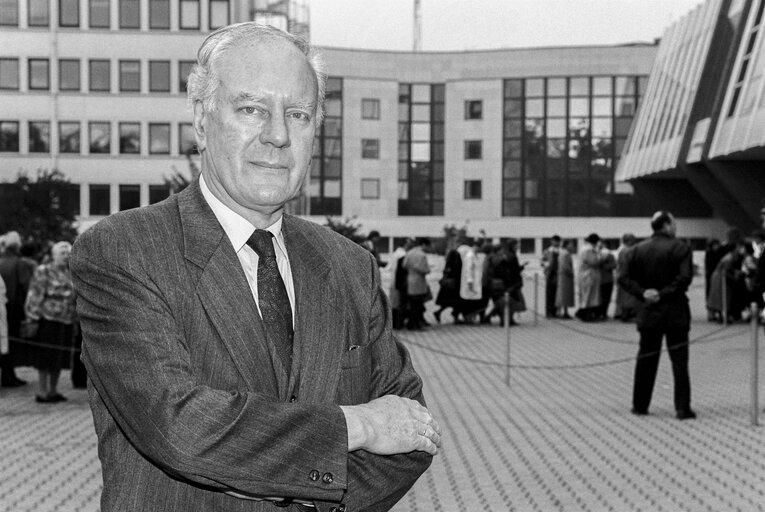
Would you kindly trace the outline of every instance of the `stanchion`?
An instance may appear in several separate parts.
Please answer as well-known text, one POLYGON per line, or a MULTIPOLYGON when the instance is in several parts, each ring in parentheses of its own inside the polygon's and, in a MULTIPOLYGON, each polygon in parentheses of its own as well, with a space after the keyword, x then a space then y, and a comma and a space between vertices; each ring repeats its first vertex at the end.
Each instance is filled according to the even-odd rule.
POLYGON ((503 312, 503 323, 506 335, 506 375, 505 379, 507 387, 510 387, 510 321, 511 317, 510 308, 510 296, 509 292, 505 292, 505 306, 503 312))
POLYGON ((758 306, 756 302, 751 302, 751 347, 752 351, 751 362, 751 378, 750 382, 751 388, 751 422, 752 426, 757 426, 759 409, 758 390, 759 357, 758 342, 759 316, 758 306))
POLYGON ((538 318, 539 314, 538 305, 538 301, 539 279, 539 274, 535 272, 534 277, 534 310, 533 308, 534 314, 534 326, 538 326, 538 318))
POLYGON ((722 309, 721 313, 722 317, 723 325, 728 326, 728 315, 727 292, 727 277, 723 274, 721 282, 722 288, 721 286, 722 294, 722 309))

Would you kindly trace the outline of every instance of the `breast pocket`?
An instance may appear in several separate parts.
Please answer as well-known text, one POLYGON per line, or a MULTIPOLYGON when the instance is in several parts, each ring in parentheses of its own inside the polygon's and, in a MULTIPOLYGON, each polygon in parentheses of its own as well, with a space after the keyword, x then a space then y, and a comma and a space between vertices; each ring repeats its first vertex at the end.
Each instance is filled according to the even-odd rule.
POLYGON ((344 353, 341 363, 341 368, 339 384, 337 390, 337 403, 340 405, 354 405, 368 402, 370 400, 371 388, 371 351, 368 347, 362 346, 355 346, 344 353))

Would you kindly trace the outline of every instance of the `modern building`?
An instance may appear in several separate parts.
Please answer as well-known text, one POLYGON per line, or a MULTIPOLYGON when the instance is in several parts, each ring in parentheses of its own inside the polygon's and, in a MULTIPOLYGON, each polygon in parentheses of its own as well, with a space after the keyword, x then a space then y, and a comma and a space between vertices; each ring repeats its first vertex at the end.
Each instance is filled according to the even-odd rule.
POLYGON ((617 179, 627 181, 649 204, 658 205, 673 201, 675 211, 682 215, 713 215, 746 234, 760 225, 759 214, 765 200, 765 0, 708 0, 664 32, 645 94, 645 100, 635 122, 617 173, 617 179))
MULTIPOLYGON (((325 120, 316 141, 312 166, 301 197, 290 205, 291 211, 323 223, 325 216, 356 217, 365 230, 378 229, 390 246, 401 236, 441 236, 445 225, 467 226, 469 234, 520 238, 523 252, 541 252, 543 238, 555 233, 579 239, 594 231, 614 240, 626 231, 647 235, 647 217, 656 206, 641 195, 643 187, 614 179, 636 113, 643 111, 659 46, 651 43, 608 46, 510 49, 456 52, 400 52, 323 48, 329 74, 325 120)), ((190 114, 185 100, 185 81, 200 43, 209 32, 229 23, 258 18, 306 35, 309 25, 305 2, 245 0, 0 0, 0 181, 14 180, 19 171, 59 168, 71 181, 81 229, 116 211, 156 202, 169 194, 167 178, 175 172, 188 173, 188 159, 196 159, 190 114)), ((694 193, 680 217, 682 234, 696 241, 725 232, 726 225, 703 195, 694 193)), ((674 198, 663 206, 672 209, 677 204, 674 198)), ((684 185, 683 194, 696 190, 684 185)))

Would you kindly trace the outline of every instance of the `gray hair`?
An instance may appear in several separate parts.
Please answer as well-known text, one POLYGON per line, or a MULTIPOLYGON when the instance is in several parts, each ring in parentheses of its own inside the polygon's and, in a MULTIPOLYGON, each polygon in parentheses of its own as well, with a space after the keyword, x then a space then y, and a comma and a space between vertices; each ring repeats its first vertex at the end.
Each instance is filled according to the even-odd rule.
POLYGON ((323 60, 316 49, 303 39, 274 27, 253 22, 244 22, 226 26, 208 35, 197 52, 197 61, 189 75, 187 85, 189 106, 193 106, 197 102, 201 102, 206 110, 212 111, 216 109, 215 92, 221 83, 214 65, 218 58, 227 50, 247 40, 267 41, 282 40, 292 44, 306 57, 316 77, 317 83, 317 103, 315 115, 315 124, 319 128, 324 115, 324 104, 327 76, 323 60))

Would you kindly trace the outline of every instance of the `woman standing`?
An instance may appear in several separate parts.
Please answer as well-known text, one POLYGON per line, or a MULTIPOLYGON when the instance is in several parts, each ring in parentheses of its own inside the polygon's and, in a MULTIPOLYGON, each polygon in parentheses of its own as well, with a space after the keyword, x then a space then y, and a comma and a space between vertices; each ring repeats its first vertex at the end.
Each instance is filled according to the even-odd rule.
POLYGON ((70 354, 75 316, 75 296, 69 266, 71 247, 69 242, 62 241, 55 244, 51 250, 51 262, 37 267, 31 282, 25 305, 27 321, 32 324, 30 331, 37 331, 36 339, 42 344, 36 350, 35 365, 39 374, 39 390, 35 401, 42 403, 51 403, 67 400, 64 396, 57 392, 57 387, 61 369, 67 365, 70 354))
POLYGON ((601 303, 600 294, 600 267, 602 262, 602 258, 600 254, 600 238, 596 233, 592 233, 587 237, 579 255, 579 308, 575 314, 581 321, 593 321, 597 319, 599 307, 601 303))
POLYGON ((575 298, 574 269, 572 255, 575 251, 575 244, 572 240, 568 240, 560 250, 558 257, 558 272, 556 296, 555 305, 559 312, 559 318, 564 319, 570 319, 571 317, 568 313, 568 308, 575 306, 575 298))

